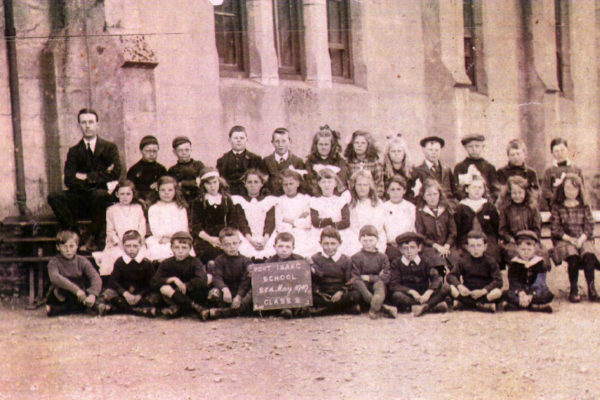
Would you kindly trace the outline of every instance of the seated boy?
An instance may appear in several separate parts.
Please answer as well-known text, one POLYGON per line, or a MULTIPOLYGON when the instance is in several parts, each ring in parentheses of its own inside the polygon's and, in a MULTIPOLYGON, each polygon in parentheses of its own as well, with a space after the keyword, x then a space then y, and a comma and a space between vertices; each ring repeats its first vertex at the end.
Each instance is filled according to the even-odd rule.
POLYGON ((236 125, 229 130, 229 141, 232 149, 217 160, 217 168, 221 176, 226 180, 230 187, 230 191, 231 195, 246 195, 246 190, 242 181, 242 177, 248 169, 254 168, 263 171, 264 168, 262 159, 257 155, 251 152, 246 149, 247 139, 246 129, 242 126, 236 125))
POLYGON ((310 313, 314 315, 337 313, 347 311, 356 314, 360 313, 360 293, 352 288, 350 283, 352 267, 352 263, 349 257, 340 253, 341 238, 339 233, 333 226, 327 226, 321 231, 320 240, 322 251, 313 255, 310 260, 311 264, 313 299, 313 308, 310 313))
POLYGON ((168 175, 173 176, 177 181, 181 189, 188 206, 198 196, 199 190, 197 181, 204 166, 203 162, 195 160, 191 157, 192 145, 190 139, 185 136, 179 136, 174 139, 172 143, 173 151, 177 158, 177 163, 168 169, 168 175))
POLYGON ((462 257, 458 263, 453 267, 447 278, 451 291, 452 297, 456 299, 455 304, 477 309, 481 311, 496 312, 496 303, 502 298, 502 277, 497 262, 490 257, 484 254, 487 247, 487 240, 485 235, 480 231, 473 230, 467 236, 467 243, 466 247, 468 254, 462 257))
POLYGON ((150 287, 155 291, 159 291, 166 303, 171 305, 162 309, 161 313, 167 317, 176 316, 186 312, 195 312, 201 317, 205 317, 202 312, 206 309, 202 306, 206 301, 208 286, 211 281, 211 276, 207 275, 205 267, 199 259, 190 255, 192 248, 192 237, 188 232, 180 231, 172 235, 170 241, 174 256, 166 259, 160 263, 158 269, 151 280, 150 287))
POLYGON ((157 180, 162 176, 167 174, 166 168, 161 164, 156 161, 159 148, 158 140, 153 135, 148 135, 141 139, 139 147, 143 157, 127 171, 127 178, 133 182, 138 193, 138 198, 144 200, 147 206, 153 203, 158 199, 157 186, 157 180))
POLYGON ((79 236, 73 231, 64 230, 57 233, 57 249, 59 254, 51 259, 48 264, 48 274, 51 285, 46 303, 46 312, 49 317, 70 313, 91 310, 101 315, 105 312, 106 306, 97 299, 102 289, 102 279, 96 270, 86 258, 77 254, 79 243, 79 236))
POLYGON ((230 227, 226 227, 221 230, 219 237, 223 254, 216 257, 213 263, 209 263, 212 267, 211 272, 213 276, 213 287, 209 294, 209 300, 218 306, 211 309, 208 315, 211 319, 234 316, 251 312, 253 304, 252 301, 251 283, 248 268, 252 261, 239 253, 239 249, 241 242, 238 231, 230 227))
POLYGON ((389 288, 391 302, 402 312, 408 312, 412 309, 415 316, 420 316, 429 311, 438 312, 445 312, 449 309, 444 299, 450 292, 449 288, 444 282, 437 269, 419 255, 425 237, 417 233, 405 232, 395 239, 402 256, 392 260, 391 266, 389 288))
POLYGON ((369 317, 373 319, 378 318, 381 310, 388 316, 395 319, 398 313, 395 307, 383 304, 386 294, 386 286, 389 282, 390 276, 390 265, 387 256, 377 250, 378 237, 379 237, 377 230, 373 225, 364 225, 359 232, 359 239, 362 249, 351 257, 352 267, 352 275, 353 287, 361 294, 363 301, 370 305, 369 317))
POLYGON ((288 129, 284 128, 277 128, 273 133, 271 142, 274 148, 274 152, 263 159, 269 178, 266 185, 271 195, 280 196, 284 194, 282 183, 281 172, 287 169, 292 168, 296 170, 304 170, 305 166, 303 160, 294 154, 289 149, 291 140, 288 129))
MULTIPOLYGON (((303 260, 304 257, 294 253, 295 239, 291 233, 287 232, 281 232, 275 237, 274 246, 276 253, 265 261, 266 263, 277 262, 281 262, 303 260)), ((304 310, 296 308, 298 309, 282 309, 280 315, 285 318, 290 318, 295 315, 300 315, 304 313, 304 310)))
POLYGON ((471 175, 478 175, 483 178, 490 194, 495 197, 497 190, 497 173, 495 167, 481 156, 485 147, 485 136, 478 134, 470 134, 461 139, 461 143, 469 155, 461 162, 456 165, 453 172, 455 196, 458 200, 465 198, 466 194, 464 189, 466 184, 471 181, 471 175))
POLYGON ((550 304, 554 296, 550 291, 546 283, 546 265, 543 258, 536 254, 538 239, 536 232, 524 230, 516 233, 517 247, 517 256, 513 258, 509 264, 508 274, 509 284, 509 289, 505 294, 506 301, 513 307, 517 309, 526 309, 532 311, 552 312, 552 308, 550 304))
POLYGON ((140 252, 142 245, 142 238, 139 232, 135 230, 128 230, 123 235, 122 243, 125 254, 116 261, 106 288, 103 293, 103 297, 109 304, 112 311, 154 317, 156 313, 156 306, 161 298, 150 290, 150 283, 155 271, 151 261, 144 257, 140 252))

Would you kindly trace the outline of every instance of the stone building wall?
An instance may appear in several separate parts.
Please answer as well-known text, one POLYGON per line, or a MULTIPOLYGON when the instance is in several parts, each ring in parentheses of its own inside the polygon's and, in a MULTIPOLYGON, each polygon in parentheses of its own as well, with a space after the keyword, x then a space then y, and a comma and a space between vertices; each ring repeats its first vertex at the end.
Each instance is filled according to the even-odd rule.
MULTIPOLYGON (((325 123, 341 131, 346 142, 353 130, 367 129, 382 143, 387 134, 402 132, 408 140, 416 161, 422 160, 417 140, 428 133, 438 133, 449 140, 443 159, 452 164, 465 156, 457 138, 469 132, 484 132, 489 139, 485 156, 498 167, 506 162, 504 147, 509 138, 521 137, 530 145, 530 163, 541 173, 549 161, 549 139, 560 134, 570 140, 577 160, 588 176, 597 171, 598 123, 598 1, 568 1, 569 87, 561 94, 557 84, 553 0, 503 1, 477 1, 480 23, 482 85, 472 88, 464 70, 462 0, 387 0, 350 2, 353 81, 342 83, 332 80, 327 49, 326 0, 304 0, 306 77, 300 80, 288 80, 277 77, 277 60, 273 45, 271 0, 247 0, 250 73, 242 78, 220 76, 214 31, 213 7, 208 0, 33 0, 15 2, 28 207, 35 213, 49 212, 44 201, 48 191, 59 189, 66 150, 80 139, 75 116, 77 110, 90 104, 99 111, 104 135, 118 144, 127 167, 139 159, 138 142, 146 134, 155 134, 162 144, 158 159, 168 167, 176 161, 169 145, 175 135, 189 135, 194 143, 194 156, 212 165, 227 148, 226 132, 234 123, 248 127, 250 149, 265 156, 270 150, 270 133, 279 125, 291 129, 295 153, 307 155, 313 133, 325 123)), ((13 152, 5 42, 0 47, 0 146, 4 155, 0 168, 6 186, 0 193, 0 218, 16 213, 13 152)))

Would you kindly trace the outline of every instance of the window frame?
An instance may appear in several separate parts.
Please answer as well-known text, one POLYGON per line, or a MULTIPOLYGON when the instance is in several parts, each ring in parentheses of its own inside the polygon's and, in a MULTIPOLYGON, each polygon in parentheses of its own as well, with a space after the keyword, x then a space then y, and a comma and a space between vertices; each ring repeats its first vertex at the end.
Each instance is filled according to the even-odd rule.
POLYGON ((225 0, 222 6, 214 6, 215 30, 215 42, 219 64, 220 75, 227 77, 249 77, 249 58, 248 43, 247 26, 248 28, 246 2, 243 0, 225 0), (222 63, 219 52, 217 24, 217 17, 222 16, 228 17, 227 12, 220 9, 228 1, 236 5, 239 13, 238 22, 239 32, 234 32, 235 51, 237 60, 235 64, 222 63))

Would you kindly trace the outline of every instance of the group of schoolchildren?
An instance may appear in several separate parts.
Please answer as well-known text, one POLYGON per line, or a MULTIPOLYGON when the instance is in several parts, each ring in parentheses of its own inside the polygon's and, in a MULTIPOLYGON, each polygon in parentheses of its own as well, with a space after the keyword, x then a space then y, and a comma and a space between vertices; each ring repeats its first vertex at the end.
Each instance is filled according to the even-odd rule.
POLYGON ((102 314, 119 312, 148 316, 177 316, 191 312, 204 320, 252 313, 251 264, 307 259, 312 275, 313 307, 280 311, 286 317, 368 311, 370 317, 396 317, 398 312, 411 312, 415 315, 465 308, 495 313, 496 309, 552 312, 553 295, 545 282, 552 263, 567 262, 570 285, 569 301, 579 302, 578 277, 580 268, 584 270, 590 302, 600 300, 594 285, 594 272, 600 267, 593 242, 593 219, 585 195, 581 170, 569 161, 567 142, 559 138, 550 142, 555 164, 547 170, 540 186, 536 173, 525 164, 526 146, 517 138, 507 145, 508 165, 498 170, 482 157, 486 137, 474 133, 460 140, 469 155, 452 170, 439 162, 445 140, 433 135, 420 140, 425 160, 414 167, 405 141, 400 135, 389 137, 382 161, 369 132, 355 131, 343 155, 339 133, 325 125, 314 136, 310 153, 305 161, 291 152, 291 134, 283 127, 272 133, 273 153, 263 159, 246 149, 247 133, 243 126, 234 126, 229 133, 230 151, 221 156, 214 169, 191 157, 193 145, 188 137, 177 137, 171 143, 178 162, 168 170, 156 161, 160 144, 154 136, 145 136, 140 143, 142 159, 128 170, 127 179, 121 180, 113 193, 119 201, 106 210, 106 247, 93 255, 98 269, 77 252, 80 237, 73 231, 60 231, 57 237, 59 254, 47 264, 52 286, 46 303, 49 317, 80 309, 102 314), (540 240, 540 209, 551 209, 552 250, 545 249, 540 240))

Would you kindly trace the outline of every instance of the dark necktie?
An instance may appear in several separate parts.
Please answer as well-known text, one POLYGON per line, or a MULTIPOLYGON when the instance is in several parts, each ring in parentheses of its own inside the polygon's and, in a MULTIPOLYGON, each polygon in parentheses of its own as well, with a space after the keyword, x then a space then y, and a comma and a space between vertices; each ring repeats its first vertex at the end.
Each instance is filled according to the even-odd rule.
POLYGON ((87 154, 91 162, 93 163, 93 152, 91 148, 89 141, 87 144, 87 154))
POLYGON ((431 170, 432 174, 436 177, 437 177, 438 171, 437 172, 437 167, 434 165, 432 165, 431 170))
POLYGON ((563 162, 558 162, 558 166, 561 167, 566 167, 567 165, 567 161, 561 161, 563 162))
POLYGON ((413 261, 412 260, 409 264, 409 268, 414 268, 412 269, 416 268, 416 263, 413 261))

